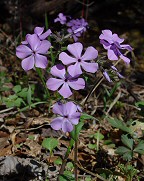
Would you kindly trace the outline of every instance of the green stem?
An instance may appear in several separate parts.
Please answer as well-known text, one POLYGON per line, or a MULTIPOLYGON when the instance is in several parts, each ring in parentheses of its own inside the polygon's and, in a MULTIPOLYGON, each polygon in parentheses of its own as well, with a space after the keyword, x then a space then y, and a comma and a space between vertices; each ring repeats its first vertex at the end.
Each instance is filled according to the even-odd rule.
POLYGON ((47 176, 46 181, 48 178, 48 172, 50 164, 51 156, 52 156, 52 152, 50 152, 50 156, 48 162, 47 166, 48 165, 47 171, 47 175, 46 178, 47 176))
MULTIPOLYGON (((78 181, 78 177, 77 170, 78 169, 77 165, 77 161, 78 149, 78 141, 76 138, 75 142, 74 155, 74 161, 75 165, 74 169, 75 181, 78 181)), ((75 127, 75 129, 76 129, 76 128, 75 127)))
MULTIPOLYGON (((55 63, 55 56, 54 58, 52 47, 50 47, 50 54, 52 62, 52 67, 55 63)), ((46 11, 45 13, 45 22, 46 30, 48 30, 48 17, 46 11)), ((51 37, 49 35, 48 39, 50 43, 51 41, 51 37)))
POLYGON ((50 94, 47 87, 43 76, 42 77, 42 73, 41 69, 37 68, 36 69, 36 70, 40 78, 45 89, 45 93, 46 93, 48 99, 50 96, 50 94))
POLYGON ((62 175, 64 171, 68 157, 73 146, 75 142, 71 137, 70 144, 67 150, 64 158, 60 169, 59 174, 57 181, 60 181, 60 175, 62 175))

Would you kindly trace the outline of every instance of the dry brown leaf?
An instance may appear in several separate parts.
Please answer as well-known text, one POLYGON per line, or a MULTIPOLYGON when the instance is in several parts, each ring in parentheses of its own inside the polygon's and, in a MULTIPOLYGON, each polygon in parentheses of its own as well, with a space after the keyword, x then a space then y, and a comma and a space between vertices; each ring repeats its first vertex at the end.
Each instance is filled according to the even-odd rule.
POLYGON ((12 153, 12 145, 10 145, 5 148, 0 149, 0 156, 2 156, 11 155, 12 153))
POLYGON ((8 137, 2 137, 4 138, 0 138, 0 149, 1 149, 9 145, 8 137))
POLYGON ((26 146, 25 149, 25 154, 29 155, 27 156, 38 157, 36 156, 40 155, 42 147, 42 146, 37 143, 36 141, 27 139, 25 143, 23 144, 26 146), (29 148, 30 149, 27 148, 28 146, 29 148))

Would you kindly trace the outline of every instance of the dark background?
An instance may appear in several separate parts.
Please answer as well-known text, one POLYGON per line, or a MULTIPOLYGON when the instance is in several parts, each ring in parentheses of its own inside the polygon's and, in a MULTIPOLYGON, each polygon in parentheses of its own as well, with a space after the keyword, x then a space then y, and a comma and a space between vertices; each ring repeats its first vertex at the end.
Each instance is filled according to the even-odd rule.
MULTIPOLYGON (((124 38, 126 43, 130 44, 134 49, 135 56, 136 56, 135 67, 136 73, 141 71, 143 76, 144 69, 144 35, 144 0, 82 0, 0 0, 0 28, 7 34, 16 37, 21 33, 21 39, 24 38, 25 34, 33 32, 34 27, 39 26, 45 26, 45 12, 48 15, 49 27, 53 32, 60 31, 61 27, 58 23, 54 23, 54 19, 57 17, 58 13, 62 12, 66 15, 68 15, 74 18, 79 18, 83 17, 87 20, 89 24, 89 28, 87 32, 82 41, 87 45, 91 45, 97 48, 100 46, 99 41, 99 36, 102 29, 110 29, 114 33, 116 33, 124 38)), ((141 73, 140 76, 141 79, 141 73)))

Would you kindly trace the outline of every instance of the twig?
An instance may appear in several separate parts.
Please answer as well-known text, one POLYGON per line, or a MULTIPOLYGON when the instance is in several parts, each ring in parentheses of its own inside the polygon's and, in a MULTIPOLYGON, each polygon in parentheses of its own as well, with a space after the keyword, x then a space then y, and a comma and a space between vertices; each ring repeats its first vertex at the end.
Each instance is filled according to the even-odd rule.
POLYGON ((43 124, 37 127, 33 128, 26 129, 24 128, 15 128, 15 130, 26 131, 31 131, 36 130, 44 126, 49 126, 51 124, 49 123, 45 123, 47 124, 43 124))
POLYGON ((78 168, 91 175, 97 178, 98 178, 103 181, 109 181, 99 175, 98 174, 94 174, 94 173, 84 168, 77 163, 78 168))
POLYGON ((96 82, 95 82, 93 87, 92 87, 90 91, 83 101, 82 100, 81 105, 84 105, 87 101, 91 95, 96 89, 104 79, 104 77, 100 77, 98 81, 96 79, 96 82))
POLYGON ((77 162, 78 148, 78 142, 76 138, 75 142, 74 155, 74 161, 75 165, 74 169, 75 181, 78 181, 77 166, 77 162))
POLYGON ((93 3, 94 5, 94 1, 90 3, 85 3, 78 0, 76 0, 77 2, 88 7, 92 5, 93 3))
MULTIPOLYGON (((14 53, 8 48, 2 45, 0 45, 0 47, 6 49, 10 54, 15 55, 15 53, 14 53)), ((3 53, 3 55, 4 55, 4 54, 3 53)))
POLYGON ((16 107, 11 107, 0 111, 0 114, 3 113, 7 112, 15 108, 16 107))
POLYGON ((120 91, 114 100, 110 105, 108 111, 107 109, 106 115, 108 115, 108 114, 113 107, 119 99, 121 95, 121 93, 120 91))

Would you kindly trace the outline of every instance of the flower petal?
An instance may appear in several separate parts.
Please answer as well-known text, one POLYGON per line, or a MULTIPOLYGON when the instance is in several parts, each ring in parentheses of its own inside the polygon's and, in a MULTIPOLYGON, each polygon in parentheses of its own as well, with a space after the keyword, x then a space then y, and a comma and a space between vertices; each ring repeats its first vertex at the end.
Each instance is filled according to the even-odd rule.
POLYGON ((76 112, 75 114, 71 115, 71 118, 69 120, 72 124, 77 125, 79 121, 81 114, 82 113, 76 112))
POLYGON ((120 48, 123 49, 128 49, 126 50, 132 51, 132 47, 131 46, 127 44, 120 45, 120 48))
POLYGON ((43 40, 39 46, 38 46, 36 51, 37 53, 46 54, 51 45, 51 43, 49 41, 45 40, 43 40))
POLYGON ((112 36, 114 42, 122 43, 124 40, 124 39, 119 38, 117 34, 114 33, 112 36))
POLYGON ((68 120, 74 125, 77 125, 79 122, 79 118, 74 118, 76 119, 72 119, 68 120))
POLYGON ((65 109, 64 104, 61 103, 60 105, 58 102, 54 104, 53 109, 53 113, 58 114, 62 116, 64 115, 64 107, 65 109))
POLYGON ((80 63, 75 63, 74 65, 70 65, 68 68, 68 73, 73 77, 79 75, 83 74, 82 73, 82 72, 81 68, 80 63))
POLYGON ((48 62, 47 57, 39 54, 35 54, 35 66, 39 68, 45 69, 47 66, 48 62))
POLYGON ((27 71, 33 68, 34 66, 34 56, 32 55, 22 60, 21 64, 23 69, 26 71, 27 71))
POLYGON ((102 34, 98 37, 102 40, 102 39, 108 41, 109 43, 113 43, 112 34, 113 33, 109 30, 102 30, 102 34))
POLYGON ((63 80, 54 78, 49 78, 46 83, 48 89, 53 90, 51 91, 55 91, 65 82, 63 80))
POLYGON ((98 63, 92 63, 82 62, 81 65, 83 69, 87 72, 95 73, 98 69, 98 63))
POLYGON ((33 35, 28 34, 30 35, 26 36, 26 40, 30 45, 32 50, 35 51, 36 51, 37 47, 39 47, 41 43, 40 40, 36 34, 31 34, 33 35))
POLYGON ((49 28, 46 32, 40 35, 39 36, 40 40, 44 40, 45 39, 52 33, 50 29, 49 28))
POLYGON ((54 119, 53 120, 50 124, 53 129, 56 130, 60 130, 62 127, 63 121, 63 117, 58 117, 54 119))
POLYGON ((128 64, 130 63, 130 59, 121 54, 120 57, 123 61, 124 60, 125 63, 128 64))
POLYGON ((44 30, 44 27, 35 27, 34 32, 34 33, 38 35, 38 36, 41 35, 44 30))
POLYGON ((72 89, 77 90, 84 89, 85 87, 85 83, 84 79, 80 78, 79 78, 76 80, 68 81, 68 84, 72 89))
POLYGON ((60 90, 58 91, 60 94, 61 95, 65 98, 67 98, 71 96, 72 94, 72 93, 67 83, 64 83, 60 90))
POLYGON ((76 103, 75 105, 72 101, 69 102, 65 103, 64 106, 64 114, 67 115, 69 116, 67 117, 71 117, 71 115, 76 113, 77 109, 76 103))
POLYGON ((83 49, 83 45, 81 43, 77 42, 78 43, 75 43, 68 45, 67 49, 71 54, 77 58, 80 58, 81 56, 82 51, 83 49))
POLYGON ((59 60, 61 60, 64 65, 68 65, 77 61, 77 59, 70 56, 66 53, 64 52, 63 52, 59 54, 59 60))
POLYGON ((115 54, 113 50, 109 49, 108 48, 108 53, 107 53, 108 55, 108 59, 111 60, 118 60, 118 58, 115 54))
POLYGON ((63 132, 71 132, 73 129, 73 125, 67 120, 65 120, 62 124, 62 128, 63 132))
POLYGON ((85 52, 84 54, 81 58, 81 60, 92 60, 96 58, 97 58, 98 54, 98 51, 94 48, 91 46, 92 47, 88 47, 85 52))
POLYGON ((107 82, 112 82, 112 81, 109 76, 107 72, 105 70, 103 73, 104 77, 109 81, 107 82))
POLYGON ((100 39, 100 42, 106 50, 109 49, 111 44, 108 42, 102 39, 101 41, 100 39))
POLYGON ((28 44, 28 42, 24 40, 24 41, 21 42, 21 44, 26 45, 28 44))
POLYGON ((65 68, 62 64, 58 64, 52 67, 50 72, 53 76, 58 77, 62 79, 65 79, 65 75, 66 73, 65 68))
POLYGON ((72 36, 75 42, 79 41, 78 40, 78 38, 75 34, 73 35, 72 36))
POLYGON ((25 58, 30 55, 32 54, 32 50, 27 46, 23 45, 19 45, 16 49, 16 56, 21 59, 25 58))

